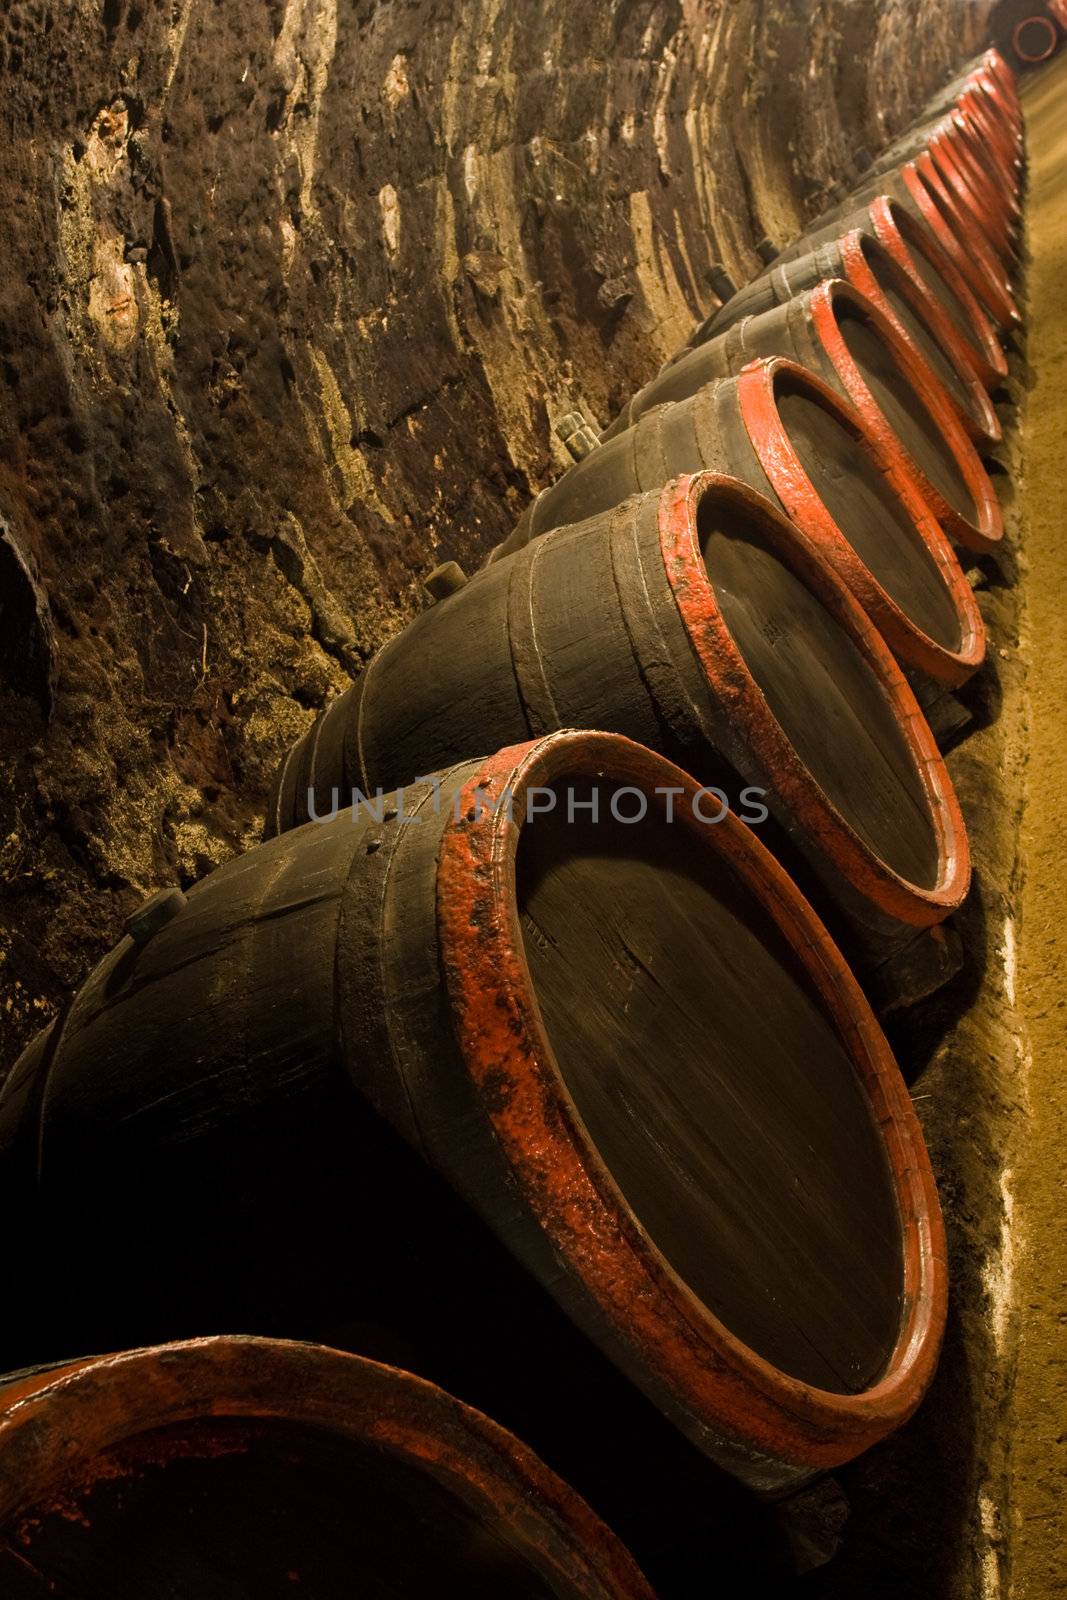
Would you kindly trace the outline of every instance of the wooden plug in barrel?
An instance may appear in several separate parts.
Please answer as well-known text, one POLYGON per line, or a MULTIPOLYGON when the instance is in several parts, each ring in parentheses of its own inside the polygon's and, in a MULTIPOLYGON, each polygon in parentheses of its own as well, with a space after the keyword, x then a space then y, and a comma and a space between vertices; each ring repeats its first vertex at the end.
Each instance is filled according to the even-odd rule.
MULTIPOLYGON (((748 316, 758 315, 786 302, 825 279, 844 278, 876 305, 905 341, 927 362, 943 403, 952 406, 972 439, 991 446, 1001 440, 1002 432, 994 406, 949 325, 946 339, 944 312, 925 286, 907 273, 887 251, 865 219, 803 255, 792 257, 749 285, 699 327, 690 340, 692 348, 711 341, 748 316)), ((606 438, 632 419, 632 408, 625 408, 622 420, 607 431, 606 438)))
POLYGON ((563 1600, 652 1600, 651 1591, 622 1547, 582 1501, 512 1435, 428 1382, 383 1365, 324 1347, 245 1337, 221 1337, 135 1350, 0 1379, 0 1590, 10 1600, 139 1600, 162 1594, 207 1600, 299 1594, 329 1600, 563 1600))
MULTIPOLYGON (((331 793, 394 787, 426 765, 446 766, 484 739, 500 744, 558 727, 585 726, 621 733, 664 751, 749 814, 745 790, 763 789, 772 820, 765 837, 816 898, 857 959, 869 963, 958 907, 966 893, 969 871, 966 835, 949 778, 910 690, 876 630, 818 549, 760 494, 728 477, 705 475, 680 480, 538 540, 507 562, 494 563, 444 606, 426 612, 380 652, 356 686, 338 699, 287 757, 273 800, 272 825, 287 828, 330 805, 331 793)), ((822 413, 787 382, 776 401, 801 435, 822 413)))
POLYGON ((908 1091, 856 981, 808 903, 750 830, 671 763, 620 737, 567 731, 464 764, 367 808, 287 833, 208 875, 146 945, 124 940, 82 987, 62 1023, 22 1059, 0 1099, 0 1175, 25 1227, 20 1291, 0 1330, 9 1347, 20 1319, 38 1312, 40 1345, 155 1325, 302 1334, 309 1323, 429 1378, 518 1434, 609 1522, 664 1597, 715 1584, 732 1534, 714 1461, 759 1490, 778 1491, 853 1457, 900 1424, 918 1404, 933 1374, 947 1305, 944 1239, 932 1173, 908 1091))
POLYGON ((868 429, 890 454, 899 453, 921 494, 950 538, 972 550, 988 551, 1003 535, 1003 518, 992 483, 963 426, 924 360, 867 297, 840 279, 828 279, 773 309, 745 318, 719 336, 697 347, 665 369, 632 400, 614 428, 660 403, 689 397, 714 379, 740 372, 754 357, 785 356, 821 375, 856 407, 868 429))
MULTIPOLYGON (((632 494, 655 489, 667 475, 707 469, 740 477, 788 512, 802 538, 817 548, 844 579, 901 662, 943 684, 961 684, 984 659, 985 632, 977 604, 956 557, 897 452, 889 453, 850 405, 813 372, 781 357, 752 363, 735 378, 721 379, 674 405, 658 404, 640 415, 633 429, 608 440, 580 466, 566 473, 531 505, 502 554, 554 528, 606 510, 632 494)), ((671 396, 675 369, 667 369, 653 385, 656 399, 671 396)), ((687 393, 690 377, 680 362, 680 392, 687 393)))

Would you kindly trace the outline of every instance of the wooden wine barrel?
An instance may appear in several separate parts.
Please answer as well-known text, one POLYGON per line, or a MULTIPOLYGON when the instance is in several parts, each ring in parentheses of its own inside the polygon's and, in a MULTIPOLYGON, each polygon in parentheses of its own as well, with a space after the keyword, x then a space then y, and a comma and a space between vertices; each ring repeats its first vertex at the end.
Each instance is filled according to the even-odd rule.
POLYGON ((368 808, 286 833, 210 874, 162 921, 156 910, 98 966, 59 1023, 21 1060, 0 1099, 0 1178, 20 1220, 20 1283, 0 1333, 9 1348, 20 1320, 38 1314, 37 1346, 166 1325, 174 1336, 238 1326, 300 1338, 309 1323, 431 1379, 517 1433, 615 1528, 660 1591, 660 1566, 715 1577, 709 1460, 764 1491, 781 1488, 858 1454, 910 1415, 934 1372, 946 1301, 944 1242, 932 1172, 907 1090, 861 991, 821 922, 754 834, 669 762, 619 737, 568 731, 461 765, 368 808), (688 1533, 682 1503, 701 1509, 688 1533), (659 1506, 659 1543, 647 1524, 659 1506))
POLYGON ((943 683, 961 684, 984 658, 985 633, 975 599, 948 542, 896 453, 890 454, 846 401, 812 372, 780 357, 753 362, 735 378, 719 380, 673 407, 660 406, 642 416, 631 433, 611 439, 562 476, 533 503, 499 554, 507 554, 547 531, 609 509, 632 494, 653 490, 669 475, 706 469, 739 477, 777 503, 792 518, 801 536, 828 559, 856 596, 901 662, 943 683))
POLYGON ((973 218, 992 247, 1004 271, 1010 274, 1014 269, 1018 254, 1016 238, 1021 209, 1018 198, 996 181, 990 169, 975 156, 970 125, 957 112, 929 138, 927 147, 943 180, 963 207, 973 218))
POLYGON ((1013 134, 1018 145, 1022 144, 1023 123, 1015 74, 999 51, 993 48, 961 72, 928 100, 927 111, 931 115, 955 102, 971 91, 977 93, 984 98, 997 124, 1013 134))
POLYGON ((778 261, 803 252, 814 242, 832 235, 840 223, 858 207, 886 194, 913 213, 916 220, 926 225, 998 328, 1018 323, 1019 315, 1008 278, 994 253, 975 237, 973 228, 954 203, 928 153, 924 151, 913 160, 869 177, 842 203, 813 220, 802 237, 779 254, 778 261))
POLYGON ((892 170, 925 152, 929 154, 942 180, 980 227, 990 245, 1005 264, 1015 259, 1012 245, 1013 225, 1020 215, 1018 199, 1003 170, 990 157, 988 162, 981 161, 976 153, 975 142, 982 137, 959 111, 954 108, 948 114, 914 130, 892 145, 874 165, 873 174, 892 170))
POLYGON ((785 356, 821 375, 855 406, 867 427, 890 454, 899 450, 920 492, 949 536, 969 549, 984 551, 994 547, 1003 535, 1003 518, 991 481, 953 408, 946 402, 925 360, 908 344, 872 302, 841 279, 829 279, 760 315, 745 317, 723 334, 698 346, 667 367, 636 395, 608 436, 657 405, 686 398, 714 379, 737 373, 754 357, 785 356))
MULTIPOLYGON (((701 324, 689 341, 692 348, 726 332, 746 316, 759 316, 828 278, 843 278, 868 298, 927 363, 940 390, 939 400, 953 407, 971 439, 992 446, 1003 436, 995 408, 950 327, 945 336, 946 317, 930 291, 900 266, 868 226, 852 226, 808 252, 783 261, 752 282, 701 324)), ((635 421, 642 403, 634 399, 604 436, 608 437, 635 421)))
POLYGON ((197 1600, 303 1594, 318 1600, 443 1600, 653 1600, 652 1592, 619 1542, 576 1495, 508 1432, 428 1382, 383 1365, 319 1346, 244 1337, 220 1337, 123 1352, 0 1379, 0 1587, 6 1600, 136 1600, 165 1595, 197 1600))
MULTIPOLYGON (((931 229, 999 328, 1017 324, 1020 318, 1008 275, 1000 258, 975 225, 970 215, 946 183, 928 151, 923 151, 899 167, 878 175, 874 181, 877 188, 912 206, 915 212, 931 229)), ((860 198, 869 198, 865 190, 860 198)))
POLYGON ((902 204, 884 193, 852 210, 846 209, 828 226, 809 229, 803 238, 780 254, 777 265, 784 266, 801 255, 836 238, 856 226, 872 231, 898 264, 924 288, 941 313, 939 332, 942 342, 952 349, 955 338, 957 352, 969 361, 987 387, 994 387, 1007 375, 1007 360, 992 322, 930 229, 902 204))
POLYGON ((989 144, 988 153, 1011 193, 1017 192, 1024 143, 1022 123, 1019 115, 1017 96, 1006 95, 994 72, 985 63, 961 76, 928 102, 924 115, 917 120, 921 123, 947 113, 959 112, 972 121, 989 144))
POLYGON ((1017 201, 1020 193, 1024 143, 1020 131, 998 112, 986 81, 979 75, 969 83, 958 99, 956 108, 973 132, 972 148, 978 159, 983 162, 1002 186, 1005 193, 1017 201))
MULTIPOLYGON (((714 474, 680 480, 539 540, 509 561, 492 564, 457 594, 425 613, 380 652, 354 688, 338 698, 290 753, 277 784, 270 823, 278 829, 297 825, 330 804, 332 791, 389 789, 414 776, 422 763, 441 767, 467 754, 479 739, 500 744, 559 727, 583 726, 619 732, 663 751, 703 782, 721 787, 738 810, 753 789, 771 814, 764 837, 809 891, 857 960, 879 960, 912 929, 937 922, 962 902, 969 876, 966 836, 948 775, 912 695, 877 632, 815 546, 748 486, 714 474)), ((808 403, 784 394, 782 408, 808 403)))

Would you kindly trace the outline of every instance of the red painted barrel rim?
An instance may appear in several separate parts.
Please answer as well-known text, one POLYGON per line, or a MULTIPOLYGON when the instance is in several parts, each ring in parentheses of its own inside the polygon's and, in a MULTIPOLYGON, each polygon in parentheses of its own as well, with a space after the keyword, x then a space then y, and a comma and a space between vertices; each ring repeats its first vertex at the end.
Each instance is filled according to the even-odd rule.
POLYGON ((923 219, 955 263, 978 300, 988 312, 998 328, 1019 320, 1017 309, 999 264, 988 247, 974 237, 975 231, 963 216, 944 185, 928 152, 922 152, 899 169, 900 180, 923 219))
POLYGON ((320 1428, 405 1455, 461 1497, 475 1511, 508 1527, 519 1546, 533 1549, 562 1576, 586 1575, 607 1600, 654 1600, 650 1589, 621 1545, 578 1496, 509 1432, 430 1382, 366 1358, 314 1345, 250 1336, 218 1336, 90 1358, 29 1376, 0 1393, 0 1515, 6 1520, 32 1509, 70 1480, 83 1487, 94 1459, 140 1434, 168 1425, 233 1418, 285 1421, 320 1428))
POLYGON ((1012 226, 1017 207, 1013 198, 1003 193, 976 158, 970 147, 970 131, 959 112, 953 114, 945 131, 930 142, 930 152, 940 167, 943 179, 978 222, 987 241, 1005 270, 1014 256, 1012 241, 1012 226))
POLYGON ((1018 127, 1013 114, 1004 105, 996 82, 986 68, 978 68, 967 77, 956 101, 957 110, 965 110, 982 124, 996 144, 994 155, 1009 191, 1014 194, 1017 163, 1020 143, 1018 127))
POLYGON ((1019 322, 1019 312, 998 259, 982 239, 978 237, 943 182, 929 153, 924 152, 900 169, 904 183, 928 223, 956 261, 981 302, 985 304, 1000 325, 1019 322), (952 220, 943 217, 935 196, 939 198, 952 220))
POLYGON ((945 135, 969 183, 981 191, 987 203, 990 225, 996 227, 997 232, 1010 240, 1020 208, 1013 184, 1009 178, 996 128, 971 107, 969 100, 965 99, 954 107, 949 115, 945 135))
POLYGON ((809 292, 809 309, 813 330, 845 390, 870 429, 891 456, 895 454, 918 483, 922 494, 950 535, 967 547, 983 552, 995 547, 1004 534, 1002 513, 991 482, 953 408, 939 398, 937 381, 924 358, 912 350, 873 303, 842 279, 828 279, 809 292), (849 351, 837 319, 837 306, 843 301, 873 324, 949 447, 977 509, 977 520, 972 522, 944 499, 906 451, 869 389, 849 351))
POLYGON ((976 157, 984 154, 978 141, 986 139, 993 141, 991 154, 1005 194, 1017 210, 1020 140, 1016 130, 1001 110, 985 78, 977 73, 957 100, 957 113, 965 118, 971 127, 976 157))
POLYGON ((974 247, 980 242, 985 251, 995 263, 999 274, 1005 275, 1004 244, 1004 221, 999 202, 977 177, 966 172, 959 153, 957 137, 939 129, 930 138, 925 152, 935 167, 942 184, 958 213, 970 226, 969 244, 974 247))
MULTIPOLYGON (((729 708, 731 723, 740 728, 791 810, 850 884, 888 916, 917 927, 936 923, 961 904, 970 883, 970 859, 966 830, 955 792, 932 732, 881 634, 821 549, 751 486, 716 473, 700 473, 668 485, 661 500, 660 531, 666 576, 694 650, 719 701, 729 708), (880 683, 920 775, 937 838, 940 869, 937 883, 929 889, 913 884, 886 864, 843 817, 797 754, 750 671, 725 622, 695 535, 697 503, 710 492, 756 522, 782 559, 808 585, 861 653, 880 683)), ((749 413, 769 441, 779 420, 773 392, 774 374, 750 372, 749 413)), ((792 449, 787 440, 782 465, 787 468, 792 449)))
POLYGON ((876 236, 898 263, 921 282, 921 276, 912 263, 912 251, 920 250, 934 269, 940 273, 969 318, 974 330, 973 343, 961 334, 947 311, 942 313, 949 333, 955 333, 988 386, 995 385, 1007 375, 1008 363, 992 323, 939 240, 930 229, 913 217, 906 207, 888 195, 881 195, 870 203, 868 213, 876 236))
POLYGON ((1036 65, 1049 59, 1055 52, 1059 43, 1059 32, 1050 18, 1041 14, 1034 14, 1019 21, 1014 27, 1012 37, 1012 48, 1019 59, 1027 65, 1036 65), (1021 46, 1020 41, 1025 30, 1035 25, 1045 30, 1046 46, 1036 54, 1027 53, 1021 46))
POLYGON ((1003 94, 1015 111, 1016 115, 1020 115, 1019 108, 1019 95, 1016 72, 998 47, 992 46, 982 58, 981 66, 987 69, 1000 87, 1003 94))
MULTIPOLYGON (((462 791, 462 819, 446 828, 438 860, 437 912, 441 951, 458 1038, 470 1073, 523 1195, 562 1258, 570 1263, 618 1340, 636 1353, 694 1424, 799 1470, 815 1470, 849 1460, 904 1421, 920 1401, 933 1375, 947 1307, 947 1269, 943 1228, 929 1159, 908 1093, 880 1029, 844 960, 806 901, 749 828, 730 814, 711 830, 692 815, 697 783, 665 760, 619 736, 564 731, 496 753, 462 791), (563 1081, 534 994, 516 910, 515 862, 520 830, 503 806, 474 821, 476 794, 511 792, 521 807, 529 786, 578 775, 607 777, 642 786, 653 808, 665 810, 655 786, 675 788, 674 821, 726 859, 784 933, 840 1031, 884 1133, 901 1218, 904 1264, 903 1316, 898 1341, 883 1378, 861 1395, 847 1396, 817 1389, 779 1371, 734 1336, 683 1283, 641 1227, 595 1149, 563 1081)), ((672 487, 683 519, 691 487, 682 479, 672 487)))
POLYGON ((776 494, 800 531, 812 540, 839 572, 897 657, 943 683, 957 685, 965 681, 984 659, 986 646, 985 629, 974 595, 950 544, 926 502, 917 491, 912 477, 872 434, 857 411, 815 373, 780 356, 757 361, 744 368, 737 381, 738 404, 752 446, 776 494), (954 650, 929 637, 886 591, 839 528, 805 472, 778 410, 778 396, 783 380, 809 394, 851 432, 897 498, 936 565, 954 605, 960 629, 960 643, 954 650))
MULTIPOLYGON (((967 395, 969 404, 965 412, 931 368, 930 374, 946 404, 953 409, 971 437, 995 445, 1002 437, 1002 429, 995 409, 973 366, 959 351, 958 342, 945 337, 941 310, 928 290, 917 282, 882 245, 876 234, 868 234, 888 260, 902 296, 939 346, 967 395)), ((878 307, 920 359, 927 359, 897 317, 868 260, 864 249, 865 229, 852 229, 837 240, 846 279, 878 307)))

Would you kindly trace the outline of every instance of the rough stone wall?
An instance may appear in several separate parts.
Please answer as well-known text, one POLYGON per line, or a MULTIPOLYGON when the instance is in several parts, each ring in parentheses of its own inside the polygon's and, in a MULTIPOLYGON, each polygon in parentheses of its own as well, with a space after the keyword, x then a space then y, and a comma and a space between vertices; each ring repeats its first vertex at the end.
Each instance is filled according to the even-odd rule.
POLYGON ((755 271, 754 240, 792 236, 859 145, 880 146, 957 61, 980 47, 990 5, 974 0, 467 0, 6 0, 0 19, 0 982, 6 1063, 101 953, 145 891, 194 878, 256 837, 275 760, 326 700, 421 603, 418 575, 446 556, 470 563, 507 532, 528 498, 567 463, 552 424, 573 407, 604 423, 713 303, 706 269, 720 258, 741 282, 755 271))

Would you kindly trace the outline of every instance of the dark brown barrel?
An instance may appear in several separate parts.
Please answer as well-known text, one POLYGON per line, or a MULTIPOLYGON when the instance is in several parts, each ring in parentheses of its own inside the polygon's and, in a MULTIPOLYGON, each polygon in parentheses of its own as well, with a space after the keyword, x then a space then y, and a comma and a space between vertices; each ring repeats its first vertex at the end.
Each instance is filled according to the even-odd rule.
POLYGON ((874 174, 892 170, 924 153, 929 154, 942 181, 979 227, 989 246, 1004 261, 1014 257, 1011 247, 1012 225, 1018 216, 1018 201, 1009 189, 1003 171, 980 164, 972 148, 972 142, 977 136, 971 124, 953 107, 948 115, 912 132, 889 148, 875 165, 874 174))
MULTIPOLYGON (((817 900, 858 959, 876 959, 908 929, 937 922, 960 903, 969 882, 966 839, 949 778, 911 693, 880 638, 815 546, 749 487, 727 478, 706 475, 678 481, 536 541, 507 562, 495 563, 447 601, 423 614, 377 656, 355 687, 339 698, 291 752, 277 785, 272 825, 288 828, 330 805, 332 791, 389 789, 414 776, 422 765, 445 766, 483 741, 498 745, 561 726, 604 728, 661 749, 748 814, 760 808, 743 797, 756 790, 771 814, 766 839, 817 900)), ((815 407, 785 387, 778 404, 815 407)))
POLYGON ((150 1596, 214 1597, 304 1595, 319 1600, 448 1600, 653 1600, 652 1593, 622 1546, 581 1500, 512 1435, 428 1382, 375 1362, 315 1345, 223 1336, 124 1352, 0 1379, 0 1591, 11 1600, 146 1600, 150 1596))
POLYGON ((963 70, 932 96, 927 104, 926 115, 933 116, 973 92, 982 94, 996 123, 1021 143, 1022 120, 1015 75, 999 51, 993 48, 963 70))
POLYGON ((940 307, 944 317, 939 329, 943 344, 951 348, 954 335, 960 342, 960 348, 988 387, 996 384, 1007 374, 1007 362, 993 324, 929 227, 905 206, 887 194, 879 194, 854 209, 843 208, 828 226, 816 226, 780 255, 778 264, 783 267, 799 256, 838 237, 856 227, 871 230, 892 256, 927 292, 940 307))
POLYGON ((978 225, 1006 272, 1012 273, 1017 257, 1016 234, 1021 211, 1017 198, 1008 195, 973 153, 971 128, 961 116, 954 114, 929 141, 929 151, 943 180, 964 209, 978 225))
POLYGON ((755 835, 669 762, 617 736, 565 732, 464 764, 368 808, 289 832, 208 875, 147 941, 124 940, 90 977, 59 1024, 21 1059, 0 1101, 0 1172, 20 1223, 20 1291, 5 1308, 4 1343, 32 1310, 51 1344, 153 1325, 305 1336, 309 1321, 438 1383, 518 1434, 618 1532, 660 1592, 660 1567, 714 1588, 719 1563, 709 1458, 760 1489, 779 1489, 860 1453, 910 1414, 932 1377, 945 1311, 944 1243, 934 1183, 909 1094, 861 991, 822 924, 755 835))
POLYGON ((501 553, 508 553, 552 528, 607 510, 633 493, 650 491, 671 474, 707 469, 739 477, 786 509, 801 535, 835 566, 900 660, 941 682, 959 684, 983 660, 986 636, 975 599, 947 540, 896 453, 890 454, 837 391, 797 363, 774 358, 753 363, 735 378, 719 380, 685 400, 644 413, 631 432, 611 439, 568 472, 534 502, 501 553))
POLYGON ((912 201, 919 215, 930 227, 967 280, 977 297, 1000 327, 1018 324, 1020 317, 1008 277, 1000 260, 975 228, 969 216, 943 181, 930 154, 925 151, 902 166, 899 171, 882 176, 886 186, 899 199, 912 201))
POLYGON ((1007 198, 1010 212, 1017 226, 1021 215, 1020 180, 1022 168, 1020 140, 1014 129, 1000 118, 982 82, 977 80, 960 96, 955 113, 962 118, 969 131, 971 153, 980 166, 989 176, 1001 195, 1007 198))
POLYGON ((958 353, 969 361, 987 388, 995 387, 1007 374, 1007 362, 995 329, 961 275, 928 227, 892 198, 883 194, 867 204, 862 217, 899 265, 924 287, 940 315, 939 329, 943 344, 952 349, 954 339, 958 353))
POLYGON ((840 279, 829 279, 760 315, 748 317, 668 366, 634 398, 620 423, 659 404, 685 398, 715 379, 738 372, 755 357, 785 356, 821 375, 856 407, 868 429, 890 454, 899 451, 913 475, 918 489, 950 537, 969 548, 985 552, 1002 538, 1003 519, 992 483, 965 430, 926 363, 868 298, 840 279))
POLYGON ((983 65, 957 79, 930 102, 924 114, 919 120, 920 124, 946 114, 961 114, 984 140, 989 169, 1008 195, 1016 195, 1022 142, 1017 110, 1009 105, 993 73, 983 65))
MULTIPOLYGON (((994 406, 949 325, 947 339, 944 313, 930 291, 913 277, 888 252, 868 224, 849 227, 806 254, 789 258, 749 285, 704 322, 689 341, 693 348, 723 334, 746 316, 762 314, 828 278, 844 278, 875 304, 916 352, 925 359, 942 392, 940 398, 955 409, 971 438, 991 446, 1001 439, 1001 428, 994 406)), ((640 402, 630 402, 605 438, 636 420, 640 402)))
POLYGON ((974 230, 946 189, 927 151, 898 167, 876 174, 843 203, 814 220, 803 236, 779 255, 779 261, 811 249, 811 243, 833 235, 840 223, 858 207, 886 193, 926 225, 998 328, 1019 322, 1019 315, 1006 274, 993 252, 974 237, 974 230))

